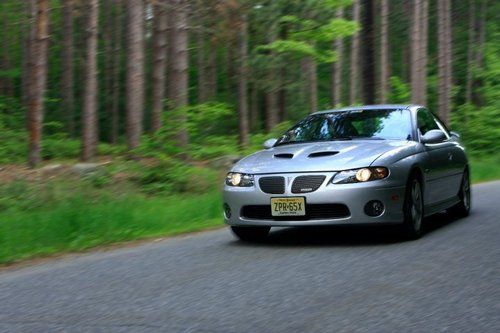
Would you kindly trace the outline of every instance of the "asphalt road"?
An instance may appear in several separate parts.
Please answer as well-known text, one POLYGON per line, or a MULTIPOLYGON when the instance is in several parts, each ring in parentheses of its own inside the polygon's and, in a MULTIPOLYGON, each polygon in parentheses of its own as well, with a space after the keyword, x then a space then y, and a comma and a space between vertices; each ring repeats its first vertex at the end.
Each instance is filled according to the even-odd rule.
POLYGON ((427 234, 418 241, 400 242, 392 229, 356 228, 284 229, 273 232, 268 242, 257 245, 249 245, 236 241, 226 229, 164 240, 127 248, 92 253, 53 260, 33 266, 0 272, 0 332, 371 332, 500 332, 500 182, 477 185, 473 189, 473 212, 469 218, 453 221, 443 214, 426 220, 427 234))

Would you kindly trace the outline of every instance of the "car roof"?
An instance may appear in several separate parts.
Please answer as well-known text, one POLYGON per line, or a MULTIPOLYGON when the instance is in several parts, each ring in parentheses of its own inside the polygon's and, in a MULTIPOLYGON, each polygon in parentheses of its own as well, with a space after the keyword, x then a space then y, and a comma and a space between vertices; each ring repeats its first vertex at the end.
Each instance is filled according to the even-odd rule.
POLYGON ((314 114, 318 114, 336 112, 348 111, 361 110, 377 110, 400 109, 407 109, 409 110, 422 107, 422 106, 417 105, 413 104, 382 104, 380 105, 368 105, 350 106, 342 108, 326 110, 313 113, 314 114))

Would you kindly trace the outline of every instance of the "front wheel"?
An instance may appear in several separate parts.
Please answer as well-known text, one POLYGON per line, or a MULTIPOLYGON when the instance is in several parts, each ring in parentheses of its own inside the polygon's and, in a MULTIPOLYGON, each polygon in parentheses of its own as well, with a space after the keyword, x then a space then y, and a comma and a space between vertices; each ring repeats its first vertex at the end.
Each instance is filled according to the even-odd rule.
POLYGON ((232 231, 240 240, 248 242, 256 242, 264 240, 267 236, 270 230, 270 227, 248 226, 231 226, 232 231))
POLYGON ((449 214, 455 217, 459 218, 468 216, 470 211, 471 195, 470 182, 469 173, 467 169, 463 175, 461 186, 458 196, 459 196, 460 202, 448 210, 449 214))
POLYGON ((411 239, 418 239, 422 234, 422 224, 424 215, 424 211, 423 194, 421 183, 418 178, 414 177, 407 184, 404 206, 403 210, 404 216, 404 221, 402 226, 403 232, 405 237, 411 239))

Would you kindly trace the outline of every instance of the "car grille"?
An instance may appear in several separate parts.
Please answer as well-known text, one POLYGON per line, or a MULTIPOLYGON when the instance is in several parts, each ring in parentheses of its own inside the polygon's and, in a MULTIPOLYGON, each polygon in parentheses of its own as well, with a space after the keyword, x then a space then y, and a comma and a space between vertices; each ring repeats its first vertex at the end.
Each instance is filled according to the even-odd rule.
POLYGON ((306 216, 294 216, 278 217, 272 216, 270 205, 249 205, 242 207, 241 216, 244 218, 262 220, 285 220, 289 221, 294 220, 312 220, 327 219, 344 218, 350 216, 350 212, 347 206, 343 204, 306 204, 306 216))
POLYGON ((316 191, 321 185, 324 181, 327 176, 321 175, 310 175, 308 176, 299 176, 294 179, 292 187, 292 193, 308 193, 316 191))
POLYGON ((262 191, 269 194, 283 194, 285 191, 285 181, 284 177, 276 176, 272 176, 274 177, 263 177, 259 179, 259 185, 262 191))

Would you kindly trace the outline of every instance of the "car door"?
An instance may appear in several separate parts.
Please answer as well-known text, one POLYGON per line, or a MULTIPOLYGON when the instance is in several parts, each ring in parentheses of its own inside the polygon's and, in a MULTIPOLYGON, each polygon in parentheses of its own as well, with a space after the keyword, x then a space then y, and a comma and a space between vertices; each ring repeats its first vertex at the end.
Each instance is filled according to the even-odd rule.
POLYGON ((424 195, 426 205, 432 205, 449 199, 456 194, 450 186, 453 182, 452 177, 454 173, 453 158, 453 152, 454 144, 450 139, 449 133, 439 125, 432 113, 426 109, 422 108, 417 111, 417 125, 419 138, 431 130, 440 130, 444 132, 446 136, 445 140, 441 142, 429 144, 424 144, 424 156, 422 164, 425 175, 424 195))
POLYGON ((433 115, 437 124, 442 131, 447 134, 449 138, 447 143, 450 143, 450 151, 448 154, 448 158, 451 164, 451 171, 447 179, 449 187, 450 192, 450 196, 455 196, 458 194, 462 181, 464 171, 467 164, 467 160, 464 149, 458 137, 451 135, 448 129, 440 119, 435 115, 433 115))

